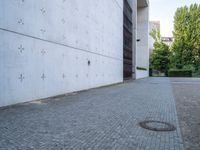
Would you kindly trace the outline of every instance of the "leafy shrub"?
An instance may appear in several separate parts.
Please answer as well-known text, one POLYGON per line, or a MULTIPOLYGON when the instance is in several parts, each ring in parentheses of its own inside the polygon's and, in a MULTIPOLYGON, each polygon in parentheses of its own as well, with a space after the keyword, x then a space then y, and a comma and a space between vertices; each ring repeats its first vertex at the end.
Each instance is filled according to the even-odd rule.
POLYGON ((192 77, 192 70, 190 69, 170 69, 168 72, 168 76, 171 77, 192 77))
POLYGON ((193 77, 200 77, 200 69, 198 68, 196 68, 194 72, 193 70, 193 77))
POLYGON ((160 31, 158 30, 152 30, 150 33, 151 36, 154 40, 154 45, 153 43, 154 48, 153 51, 150 56, 150 67, 153 69, 151 70, 156 70, 162 72, 167 72, 169 67, 170 61, 170 55, 169 46, 162 42, 161 39, 160 31))
POLYGON ((195 67, 191 64, 187 64, 189 65, 185 65, 184 64, 183 69, 189 70, 193 70, 191 71, 195 72, 195 67))

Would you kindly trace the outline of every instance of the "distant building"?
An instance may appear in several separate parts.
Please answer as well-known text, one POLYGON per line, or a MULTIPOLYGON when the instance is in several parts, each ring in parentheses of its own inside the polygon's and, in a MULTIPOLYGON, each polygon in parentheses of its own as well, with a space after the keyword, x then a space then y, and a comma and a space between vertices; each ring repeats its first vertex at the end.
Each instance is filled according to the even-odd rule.
POLYGON ((161 41, 169 46, 173 43, 173 37, 161 37, 161 41))
MULTIPOLYGON (((149 34, 150 34, 152 30, 156 30, 160 31, 160 21, 150 21, 149 24, 149 34)), ((153 38, 149 35, 149 51, 151 55, 152 52, 154 47, 153 46, 154 42, 153 38)))

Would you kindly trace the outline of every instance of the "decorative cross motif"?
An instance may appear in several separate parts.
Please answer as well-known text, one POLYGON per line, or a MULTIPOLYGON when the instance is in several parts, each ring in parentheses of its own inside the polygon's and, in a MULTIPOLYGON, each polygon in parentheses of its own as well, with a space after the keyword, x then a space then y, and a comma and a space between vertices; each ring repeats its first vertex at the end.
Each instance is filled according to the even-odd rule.
POLYGON ((18 24, 24 25, 24 23, 22 19, 19 19, 18 22, 18 24))
POLYGON ((44 54, 45 56, 46 52, 43 48, 41 52, 43 56, 44 54))
POLYGON ((63 72, 62 77, 64 79, 66 77, 64 73, 63 72))
POLYGON ((62 18, 61 21, 64 25, 66 22, 64 18, 62 18))
POLYGON ((20 74, 19 78, 18 79, 22 82, 23 81, 25 77, 24 78, 23 74, 20 74))
POLYGON ((67 1, 65 0, 62 1, 63 3, 67 1))
POLYGON ((42 8, 39 10, 43 13, 41 14, 45 14, 46 12, 47 11, 43 8, 42 8))
POLYGON ((43 81, 46 77, 44 73, 43 73, 41 77, 43 81))
POLYGON ((78 74, 76 74, 76 78, 78 78, 78 74))
POLYGON ((45 29, 40 29, 41 33, 43 34, 47 31, 45 29))
POLYGON ((21 53, 25 50, 23 46, 21 44, 20 47, 17 48, 20 50, 20 54, 21 53))
POLYGON ((63 59, 65 56, 64 52, 62 55, 63 59))

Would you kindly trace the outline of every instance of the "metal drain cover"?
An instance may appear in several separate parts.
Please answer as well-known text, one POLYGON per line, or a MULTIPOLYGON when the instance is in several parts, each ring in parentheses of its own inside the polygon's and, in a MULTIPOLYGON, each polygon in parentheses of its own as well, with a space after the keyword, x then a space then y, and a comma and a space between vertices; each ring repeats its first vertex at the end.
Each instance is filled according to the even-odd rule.
POLYGON ((142 128, 154 131, 172 131, 176 130, 176 127, 173 125, 169 123, 160 121, 148 120, 146 121, 140 122, 139 124, 142 128))

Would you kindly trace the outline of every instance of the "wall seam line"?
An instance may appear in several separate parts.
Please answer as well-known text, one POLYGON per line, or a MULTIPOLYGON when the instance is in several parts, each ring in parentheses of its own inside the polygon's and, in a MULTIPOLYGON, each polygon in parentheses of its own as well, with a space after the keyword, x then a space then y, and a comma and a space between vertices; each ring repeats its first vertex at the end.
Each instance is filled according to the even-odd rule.
POLYGON ((65 47, 71 48, 79 51, 83 51, 89 53, 97 55, 104 57, 109 58, 116 60, 123 61, 123 59, 117 58, 110 56, 105 55, 93 52, 80 48, 78 48, 65 44, 64 44, 57 42, 49 40, 44 39, 37 37, 33 36, 18 32, 7 29, 1 28, 0 26, 0 30, 12 33, 23 36, 31 38, 45 42, 47 42, 53 44, 59 45, 65 47))

